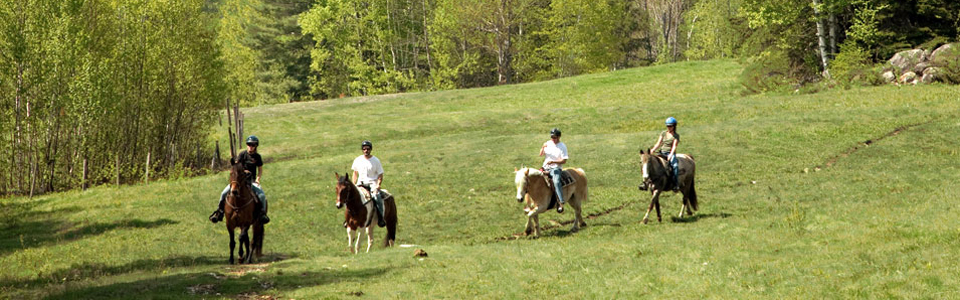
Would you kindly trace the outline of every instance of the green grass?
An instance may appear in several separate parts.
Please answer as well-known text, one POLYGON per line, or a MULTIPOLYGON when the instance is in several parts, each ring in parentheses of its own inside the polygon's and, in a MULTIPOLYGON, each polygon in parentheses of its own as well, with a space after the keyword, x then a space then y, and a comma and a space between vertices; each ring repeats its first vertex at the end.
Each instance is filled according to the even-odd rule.
MULTIPOLYGON (((730 60, 672 64, 535 83, 478 89, 370 97, 261 107, 246 110, 246 133, 260 135, 266 164, 263 185, 271 202, 272 223, 267 226, 265 265, 228 266, 225 226, 205 221, 226 181, 226 173, 134 186, 105 186, 26 199, 2 199, 0 221, 0 298, 240 298, 263 294, 285 299, 340 298, 725 298, 959 298, 960 220, 956 219, 960 153, 960 88, 946 85, 860 88, 805 95, 784 94, 741 96, 735 77, 742 67, 730 60), (512 183, 514 167, 539 165, 538 149, 552 127, 560 127, 571 152, 570 167, 582 167, 590 180, 591 201, 584 205, 587 214, 597 214, 626 204, 625 208, 587 220, 587 228, 572 234, 567 225, 544 230, 540 239, 501 240, 522 231, 525 220, 512 183), (372 140, 387 172, 384 186, 397 196, 400 218, 397 244, 415 244, 416 248, 379 248, 355 256, 347 252, 341 211, 334 208, 333 173, 348 171, 363 139, 372 140), (680 196, 663 196, 664 223, 639 224, 650 196, 635 190, 639 180, 637 149, 652 146, 666 116, 679 118, 683 152, 693 154, 698 160, 697 186, 701 209, 696 217, 676 219, 680 196), (430 254, 423 260, 412 257, 418 247, 430 254)), ((570 220, 573 214, 548 213, 541 218, 543 225, 570 220)), ((377 242, 385 231, 377 229, 377 242)))

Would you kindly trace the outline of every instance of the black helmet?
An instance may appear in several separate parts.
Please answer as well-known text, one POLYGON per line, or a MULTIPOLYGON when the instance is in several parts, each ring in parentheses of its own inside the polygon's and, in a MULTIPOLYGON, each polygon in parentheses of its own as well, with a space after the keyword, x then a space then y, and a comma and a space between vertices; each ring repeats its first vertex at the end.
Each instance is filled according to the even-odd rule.
POLYGON ((561 137, 561 133, 560 129, 556 128, 554 128, 550 131, 550 135, 553 136, 561 137))
POLYGON ((370 147, 372 150, 372 143, 368 140, 364 140, 361 144, 361 150, 364 147, 370 147))
POLYGON ((249 146, 255 146, 255 147, 259 145, 259 139, 254 135, 250 135, 246 140, 246 144, 249 146))

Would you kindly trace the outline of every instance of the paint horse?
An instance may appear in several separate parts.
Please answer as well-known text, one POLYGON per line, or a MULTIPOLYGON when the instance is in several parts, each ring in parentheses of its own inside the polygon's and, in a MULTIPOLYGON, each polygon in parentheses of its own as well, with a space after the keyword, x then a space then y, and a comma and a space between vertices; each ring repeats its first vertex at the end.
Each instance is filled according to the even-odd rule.
MULTIPOLYGON (((659 198, 662 192, 670 188, 668 185, 672 176, 668 168, 668 163, 665 159, 649 150, 640 150, 643 181, 639 188, 642 190, 650 190, 652 194, 652 198, 647 211, 642 221, 645 225, 648 221, 648 217, 652 209, 656 207, 658 222, 662 222, 661 218, 659 198)), ((682 217, 685 212, 688 216, 698 209, 698 204, 695 186, 695 161, 692 156, 685 154, 675 154, 678 161, 678 181, 682 183, 682 187, 680 190, 683 196, 681 209, 678 217, 682 217)))
MULTIPOLYGON (((524 233, 535 237, 539 236, 539 215, 554 207, 556 200, 553 196, 554 190, 544 175, 540 170, 525 167, 515 171, 515 182, 517 189, 517 202, 523 202, 525 198, 527 201, 525 210, 528 218, 524 233)), ((586 226, 582 216, 582 204, 589 199, 586 176, 582 168, 563 170, 571 175, 576 182, 562 187, 565 202, 574 209, 575 217, 571 231, 576 232, 582 226, 586 226)))
MULTIPOLYGON (((354 184, 346 173, 342 177, 335 172, 336 184, 336 208, 345 208, 345 225, 348 236, 348 247, 355 255, 359 250, 361 229, 365 229, 368 241, 366 252, 370 250, 373 240, 373 231, 376 226, 376 213, 373 201, 366 191, 354 184), (356 239, 354 242, 354 232, 356 232, 356 239)), ((397 215, 397 209, 394 197, 385 190, 381 190, 384 203, 384 219, 386 223, 387 233, 384 239, 384 247, 389 247, 394 245, 398 220, 397 215)))
POLYGON ((224 209, 224 219, 230 238, 230 264, 234 264, 234 251, 236 244, 234 236, 236 228, 240 229, 239 263, 252 263, 254 254, 258 257, 262 256, 262 246, 264 234, 264 225, 259 222, 260 218, 256 216, 256 209, 260 205, 247 177, 251 175, 244 168, 243 163, 231 160, 230 185, 230 192, 227 196, 224 209), (251 244, 248 234, 250 227, 253 227, 253 243, 251 244))

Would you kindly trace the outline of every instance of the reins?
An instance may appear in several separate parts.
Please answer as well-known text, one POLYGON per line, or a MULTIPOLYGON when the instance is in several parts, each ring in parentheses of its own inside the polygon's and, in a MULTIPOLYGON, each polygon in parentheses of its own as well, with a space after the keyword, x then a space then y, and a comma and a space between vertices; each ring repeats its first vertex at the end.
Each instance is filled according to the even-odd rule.
MULTIPOLYGON (((240 206, 236 206, 229 201, 225 201, 226 204, 230 206, 233 210, 238 210, 254 203, 255 202, 255 198, 251 198, 251 199, 247 201, 244 205, 240 206)), ((230 179, 230 184, 233 186, 237 186, 239 190, 239 184, 237 180, 230 179)))

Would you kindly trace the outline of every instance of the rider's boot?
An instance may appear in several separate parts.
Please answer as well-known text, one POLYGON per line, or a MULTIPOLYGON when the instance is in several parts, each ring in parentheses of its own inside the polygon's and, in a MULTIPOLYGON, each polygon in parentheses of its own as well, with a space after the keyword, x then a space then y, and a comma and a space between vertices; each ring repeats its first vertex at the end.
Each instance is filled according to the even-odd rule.
POLYGON ((224 201, 222 198, 219 203, 218 209, 211 214, 208 218, 212 223, 216 223, 223 220, 224 214, 224 201))
MULTIPOLYGON (((259 222, 262 224, 266 224, 270 222, 270 218, 267 216, 266 209, 266 204, 262 204, 262 207, 258 208, 256 214, 259 215, 259 222)), ((261 201, 258 195, 258 201, 263 202, 261 201)))
POLYGON ((384 210, 382 197, 381 196, 377 196, 374 201, 376 213, 377 213, 378 221, 377 223, 379 227, 383 227, 387 225, 384 219, 384 215, 383 210, 384 210))

